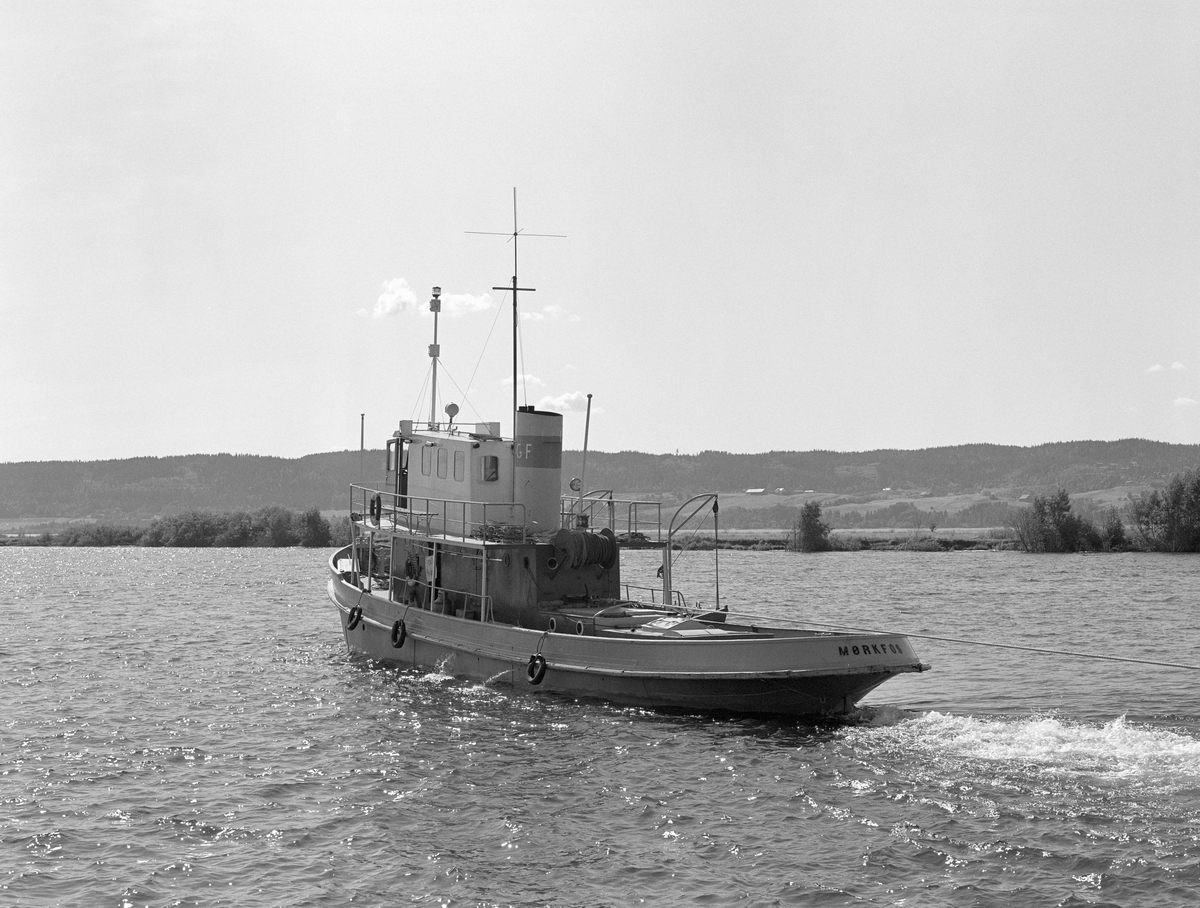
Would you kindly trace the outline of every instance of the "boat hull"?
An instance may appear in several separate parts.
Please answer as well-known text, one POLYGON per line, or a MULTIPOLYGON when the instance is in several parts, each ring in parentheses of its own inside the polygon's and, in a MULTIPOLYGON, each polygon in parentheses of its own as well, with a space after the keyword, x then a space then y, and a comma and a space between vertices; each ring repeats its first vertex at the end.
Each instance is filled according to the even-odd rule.
POLYGON ((903 635, 852 635, 778 631, 781 636, 723 640, 620 639, 543 631, 440 614, 388 599, 385 591, 367 592, 334 570, 332 563, 327 593, 337 607, 348 651, 385 664, 427 670, 525 689, 658 709, 814 716, 845 715, 866 694, 893 675, 924 669, 903 635))

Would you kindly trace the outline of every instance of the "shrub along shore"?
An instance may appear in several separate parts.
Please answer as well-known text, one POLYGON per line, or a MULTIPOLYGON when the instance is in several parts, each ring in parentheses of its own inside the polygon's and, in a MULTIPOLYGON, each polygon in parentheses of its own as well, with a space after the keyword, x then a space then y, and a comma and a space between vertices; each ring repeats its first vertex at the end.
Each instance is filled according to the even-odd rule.
MULTIPOLYGON (((1092 518, 1073 512, 1069 493, 1063 488, 1051 495, 1035 497, 1029 506, 1010 508, 1005 545, 978 545, 973 547, 1012 548, 1034 553, 1115 552, 1136 551, 1174 553, 1200 553, 1200 468, 1174 476, 1162 490, 1156 489, 1120 509, 1113 506, 1092 518)), ((884 547, 928 551, 958 548, 937 539, 932 525, 927 539, 916 530, 909 539, 897 545, 879 546, 845 536, 835 536, 822 516, 820 503, 811 500, 799 509, 789 546, 804 552, 884 547)))
POLYGON ((155 519, 146 527, 101 523, 73 525, 60 532, 21 536, 0 540, 0 544, 35 546, 105 546, 192 547, 327 547, 350 542, 349 519, 343 518, 331 524, 316 507, 305 511, 295 511, 279 507, 266 507, 253 512, 238 511, 221 513, 197 510, 155 519))
MULTIPOLYGON (((1156 489, 1120 509, 1113 507, 1092 516, 1075 513, 1067 490, 1035 497, 1030 505, 1007 508, 1007 526, 987 529, 937 529, 936 524, 904 529, 833 529, 822 517, 821 503, 811 500, 797 510, 793 525, 785 529, 727 530, 719 540, 712 534, 697 533, 687 540, 686 548, 712 549, 823 551, 901 550, 914 551, 1017 550, 1033 553, 1107 552, 1136 551, 1181 553, 1200 552, 1200 468, 1174 476, 1163 489, 1156 489)), ((329 523, 317 508, 295 511, 279 507, 266 507, 253 512, 218 513, 196 510, 156 519, 146 528, 101 523, 74 525, 58 533, 10 537, 2 545, 219 547, 327 547, 349 543, 352 535, 348 516, 329 523)))

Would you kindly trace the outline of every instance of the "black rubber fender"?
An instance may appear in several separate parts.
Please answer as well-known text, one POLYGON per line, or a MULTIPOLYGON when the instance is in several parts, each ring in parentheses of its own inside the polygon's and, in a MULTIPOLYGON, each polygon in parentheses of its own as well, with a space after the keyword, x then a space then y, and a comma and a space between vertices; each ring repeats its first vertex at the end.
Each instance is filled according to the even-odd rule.
POLYGON ((361 607, 355 606, 350 611, 346 627, 346 631, 352 631, 361 623, 363 611, 361 607))
POLYGON ((403 647, 407 635, 405 621, 402 619, 396 621, 392 627, 391 638, 391 643, 393 647, 398 649, 403 647))
POLYGON ((541 683, 545 675, 546 669, 546 659, 539 653, 531 656, 527 668, 527 679, 530 684, 537 685, 541 683))

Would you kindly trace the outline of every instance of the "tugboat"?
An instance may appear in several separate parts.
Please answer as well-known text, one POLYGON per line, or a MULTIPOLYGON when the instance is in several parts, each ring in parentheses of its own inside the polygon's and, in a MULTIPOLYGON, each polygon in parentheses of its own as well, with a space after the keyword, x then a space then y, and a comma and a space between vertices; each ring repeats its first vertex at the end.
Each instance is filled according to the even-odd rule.
MULTIPOLYGON (((614 499, 609 491, 584 493, 576 480, 562 496, 562 415, 515 404, 511 436, 502 436, 499 422, 456 424, 457 405, 448 404, 444 421, 435 413, 440 288, 434 288, 430 308, 434 314, 433 389, 428 422, 401 421, 386 445, 386 480, 382 486, 351 485, 352 543, 330 556, 328 593, 337 610, 349 652, 381 663, 445 673, 529 690, 659 709, 801 716, 835 716, 849 714, 863 696, 895 674, 926 671, 905 635, 768 627, 720 608, 694 608, 673 585, 671 566, 678 533, 691 518, 718 510, 715 492, 688 500, 664 525, 660 502, 614 499), (620 557, 627 548, 662 550, 661 587, 635 590, 622 583, 620 557)), ((515 332, 518 281, 512 283, 515 332)))

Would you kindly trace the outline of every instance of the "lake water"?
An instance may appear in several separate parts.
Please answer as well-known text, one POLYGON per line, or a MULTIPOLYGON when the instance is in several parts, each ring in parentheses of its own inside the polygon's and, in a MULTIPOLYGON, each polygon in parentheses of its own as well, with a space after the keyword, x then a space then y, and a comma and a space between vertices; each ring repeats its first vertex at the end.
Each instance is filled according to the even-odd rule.
MULTIPOLYGON (((662 905, 1177 906, 1197 904, 1200 866, 1200 670, 1080 658, 1080 653, 1200 666, 1200 558, 1149 556, 1026 556, 1014 553, 722 553, 722 604, 766 616, 1055 650, 1054 655, 913 638, 931 673, 891 680, 871 695, 858 725, 816 727, 784 721, 659 714, 375 666, 349 658, 324 587, 324 553, 316 550, 0 549, 0 906, 337 905, 589 906, 662 905)), ((676 568, 711 602, 711 554, 686 555, 676 568)), ((640 551, 626 555, 626 579, 651 581, 656 562, 640 551)))

